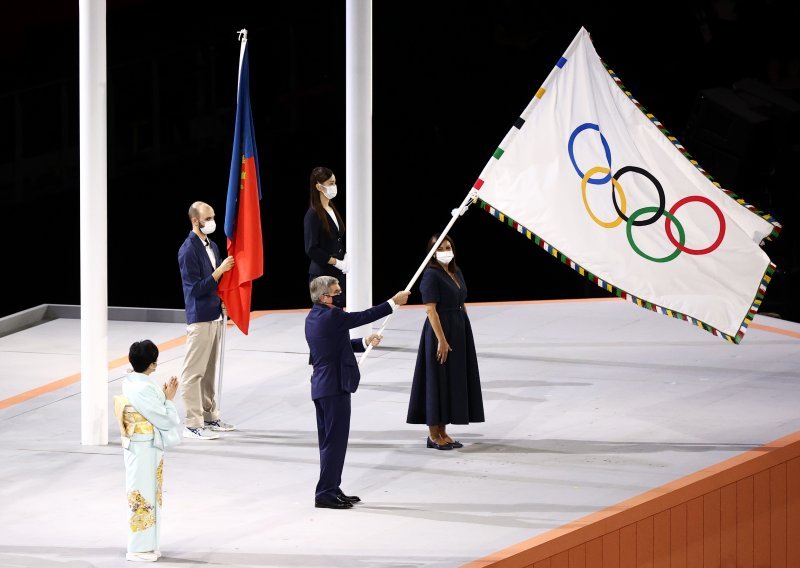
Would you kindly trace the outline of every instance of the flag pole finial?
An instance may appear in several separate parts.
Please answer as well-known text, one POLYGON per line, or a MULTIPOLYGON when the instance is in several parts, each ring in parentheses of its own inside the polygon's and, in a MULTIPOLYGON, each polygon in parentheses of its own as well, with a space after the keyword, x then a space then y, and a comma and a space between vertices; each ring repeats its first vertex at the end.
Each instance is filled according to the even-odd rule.
POLYGON ((242 29, 235 32, 239 34, 238 40, 239 39, 241 42, 243 37, 245 41, 246 39, 247 41, 247 29, 243 29, 245 28, 242 29))

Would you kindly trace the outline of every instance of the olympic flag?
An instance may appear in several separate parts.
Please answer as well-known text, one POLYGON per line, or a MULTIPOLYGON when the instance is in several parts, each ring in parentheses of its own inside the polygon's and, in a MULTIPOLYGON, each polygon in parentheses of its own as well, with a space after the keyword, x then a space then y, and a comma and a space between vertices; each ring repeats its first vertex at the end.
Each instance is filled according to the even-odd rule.
POLYGON ((648 113, 597 55, 586 30, 582 28, 475 182, 481 207, 535 242, 540 247, 608 291, 648 309, 689 322, 731 342, 739 343, 759 306, 775 267, 760 247, 762 240, 777 235, 781 227, 771 216, 759 211, 716 183, 652 114, 648 113))
POLYGON ((263 247, 260 216, 260 204, 261 194, 257 153, 249 91, 249 61, 246 35, 242 40, 237 108, 231 167, 227 194, 224 229, 227 236, 227 253, 235 258, 234 268, 222 278, 218 292, 227 309, 229 316, 244 334, 248 334, 249 326, 252 289, 252 281, 263 275, 263 247))

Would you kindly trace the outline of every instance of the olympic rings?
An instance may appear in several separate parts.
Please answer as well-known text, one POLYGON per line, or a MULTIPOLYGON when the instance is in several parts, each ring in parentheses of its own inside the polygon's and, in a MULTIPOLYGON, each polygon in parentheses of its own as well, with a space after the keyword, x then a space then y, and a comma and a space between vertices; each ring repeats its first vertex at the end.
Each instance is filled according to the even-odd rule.
MULTIPOLYGON (((597 218, 591 210, 589 206, 586 194, 586 184, 592 182, 591 176, 597 173, 601 173, 610 174, 610 169, 602 167, 596 167, 589 170, 582 178, 581 186, 583 201, 587 211, 592 219, 599 225, 606 228, 612 228, 618 226, 623 220, 623 214, 626 208, 626 198, 623 189, 616 179, 612 178, 612 187, 618 190, 620 194, 622 212, 615 221, 609 222, 604 222, 597 218)), ((616 196, 612 189, 612 194, 616 206, 616 196)))
POLYGON ((668 237, 672 244, 682 251, 692 255, 702 255, 710 253, 720 246, 726 231, 726 224, 725 219, 719 207, 710 200, 701 196, 688 196, 678 201, 668 212, 674 215, 678 208, 687 203, 695 201, 704 203, 710 207, 717 216, 720 225, 719 234, 716 240, 708 247, 704 249, 692 249, 683 246, 684 242, 676 243, 672 234, 670 221, 675 218, 668 214, 665 224, 665 229, 668 237))
POLYGON ((659 209, 653 206, 640 208, 631 215, 626 224, 626 233, 629 244, 635 252, 644 258, 653 262, 664 263, 675 259, 680 253, 685 242, 685 233, 683 228, 677 219, 673 216, 671 212, 663 212, 667 219, 673 221, 678 230, 680 243, 674 242, 676 246, 676 250, 669 255, 661 258, 652 257, 643 252, 633 241, 631 228, 635 223, 633 220, 643 213, 656 213, 659 209))
POLYGON ((652 262, 665 263, 674 260, 682 252, 692 255, 703 255, 711 253, 721 245, 726 232, 726 220, 721 210, 711 199, 698 195, 688 196, 679 200, 667 212, 665 192, 661 183, 654 175, 642 168, 634 166, 625 166, 611 174, 611 153, 609 144, 597 124, 585 123, 574 129, 569 138, 567 150, 572 164, 581 181, 581 191, 583 202, 587 212, 593 221, 604 228, 615 228, 625 220, 627 240, 632 249, 640 256, 652 262), (719 232, 715 241, 704 249, 693 249, 685 246, 685 230, 674 214, 680 207, 691 202, 700 202, 710 207, 717 217, 719 224, 719 232), (659 200, 658 206, 643 207, 637 210, 628 217, 626 213, 626 196, 619 179, 627 172, 637 173, 645 177, 652 183, 658 194, 659 200), (633 240, 632 227, 643 227, 656 223, 663 215, 665 219, 665 233, 671 244, 677 247, 675 251, 666 256, 659 258, 648 255, 639 248, 633 240), (588 129, 597 131, 600 137, 608 167, 599 166, 591 168, 584 174, 578 166, 574 152, 574 143, 578 135, 588 129), (602 221, 593 212, 589 206, 586 192, 587 184, 601 185, 612 182, 611 198, 618 217, 612 221, 602 221), (678 239, 676 240, 672 231, 672 222, 678 230, 678 239), (639 221, 635 219, 647 213, 652 213, 650 217, 639 221), (597 173, 606 174, 601 178, 591 178, 597 173))
POLYGON ((574 130, 570 137, 568 144, 568 151, 570 159, 579 177, 584 178, 585 176, 578 166, 574 154, 574 142, 578 134, 584 130, 589 129, 596 130, 600 135, 609 169, 608 175, 600 179, 591 179, 587 182, 596 185, 602 185, 610 181, 611 155, 610 148, 605 138, 601 132, 598 125, 591 123, 585 123, 574 130))
MULTIPOLYGON (((617 181, 625 173, 631 171, 645 176, 652 182, 659 195, 659 206, 653 216, 646 220, 633 222, 634 226, 646 226, 656 222, 664 212, 665 206, 665 194, 662 186, 655 176, 643 169, 633 166, 625 166, 615 173, 612 180, 617 181)), ((628 219, 624 214, 624 206, 622 212, 616 201, 616 196, 612 191, 612 196, 613 204, 618 214, 622 220, 628 221, 628 219)))

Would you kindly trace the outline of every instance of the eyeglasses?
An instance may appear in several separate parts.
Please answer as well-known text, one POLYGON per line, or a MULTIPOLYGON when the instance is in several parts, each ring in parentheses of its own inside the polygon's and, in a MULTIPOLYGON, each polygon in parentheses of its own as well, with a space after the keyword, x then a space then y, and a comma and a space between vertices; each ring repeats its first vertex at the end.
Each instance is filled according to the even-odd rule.
POLYGON ((338 296, 342 294, 341 290, 333 294, 324 293, 320 295, 324 296, 333 297, 338 296))

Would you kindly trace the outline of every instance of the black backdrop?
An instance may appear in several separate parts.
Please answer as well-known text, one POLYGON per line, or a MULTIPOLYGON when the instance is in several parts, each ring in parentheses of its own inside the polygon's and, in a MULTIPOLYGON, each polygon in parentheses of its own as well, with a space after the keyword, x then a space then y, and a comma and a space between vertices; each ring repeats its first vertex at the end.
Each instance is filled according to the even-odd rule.
MULTIPOLYGON (((404 286, 422 258, 427 237, 442 228, 490 156, 582 24, 591 32, 596 48, 635 96, 671 130, 721 183, 777 217, 785 226, 783 235, 765 249, 780 267, 761 310, 797 321, 797 232, 792 222, 798 184, 788 174, 800 151, 787 129, 797 124, 798 79, 796 42, 792 28, 799 12, 793 2, 672 2, 668 3, 487 1, 386 2, 374 1, 374 128, 373 132, 374 298, 378 301, 404 286), (767 121, 749 120, 729 102, 734 99, 767 121), (743 78, 760 86, 759 97, 741 88, 743 78), (739 133, 710 143, 708 132, 739 133)), ((151 0, 108 0, 109 156, 109 305, 182 308, 176 251, 190 227, 185 213, 192 200, 204 200, 215 206, 221 227, 233 131, 239 43, 234 32, 244 26, 250 30, 252 98, 263 188, 262 214, 266 275, 254 284, 253 309, 307 307, 307 260, 303 252, 302 218, 308 203, 308 175, 312 167, 325 164, 338 174, 341 210, 349 181, 345 167, 345 2, 158 2, 151 0)), ((79 303, 78 83, 77 1, 5 5, 0 31, 0 194, 6 238, 0 317, 41 303, 79 303)), ((473 301, 567 298, 605 295, 601 291, 482 211, 471 209, 452 230, 473 301)), ((213 236, 222 247, 224 239, 221 229, 213 236)))

